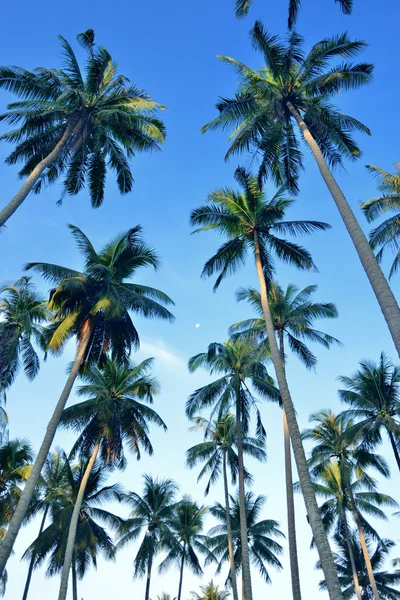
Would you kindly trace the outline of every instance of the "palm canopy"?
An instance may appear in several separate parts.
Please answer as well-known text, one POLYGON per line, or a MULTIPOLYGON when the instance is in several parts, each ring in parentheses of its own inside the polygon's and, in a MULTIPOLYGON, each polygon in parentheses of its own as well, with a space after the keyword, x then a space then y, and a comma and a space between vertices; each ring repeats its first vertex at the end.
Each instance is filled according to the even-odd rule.
MULTIPOLYGON (((272 582, 266 564, 280 570, 282 566, 277 556, 283 552, 283 547, 273 538, 283 538, 284 534, 280 531, 278 522, 270 519, 259 520, 261 511, 267 499, 263 495, 256 496, 251 492, 247 492, 245 498, 250 562, 259 572, 267 583, 272 582)), ((221 523, 213 528, 208 533, 209 554, 206 559, 206 564, 218 562, 217 573, 221 572, 224 563, 229 560, 226 521, 226 508, 219 503, 215 503, 210 509, 211 514, 221 523)), ((232 532, 235 566, 239 573, 242 567, 242 560, 240 526, 240 516, 239 497, 231 497, 231 516, 232 532)), ((226 581, 230 581, 230 573, 226 581)))
POLYGON ((200 593, 195 592, 191 592, 192 600, 228 600, 230 593, 225 591, 219 590, 218 586, 214 584, 212 579, 211 582, 207 585, 200 587, 200 593))
MULTIPOLYGON (((103 504, 117 499, 121 490, 118 485, 104 486, 108 474, 101 464, 97 463, 91 473, 87 485, 80 513, 74 547, 74 566, 78 577, 82 579, 90 565, 97 566, 97 559, 99 554, 108 559, 113 559, 115 555, 115 548, 111 538, 105 529, 99 522, 114 528, 118 527, 121 521, 119 517, 101 507, 103 504)), ((66 459, 65 471, 69 484, 53 498, 50 508, 51 522, 25 552, 24 557, 29 560, 33 559, 35 568, 41 566, 48 558, 47 576, 57 575, 62 571, 70 521, 82 479, 86 471, 87 460, 73 466, 66 459)))
POLYGON ((99 455, 104 465, 123 467, 127 465, 124 450, 125 443, 139 461, 142 449, 152 456, 153 449, 149 436, 149 423, 153 423, 166 430, 166 425, 156 412, 143 402, 152 403, 154 394, 158 391, 159 385, 156 379, 149 375, 152 365, 152 359, 147 359, 136 365, 127 366, 107 357, 101 369, 94 367, 84 373, 81 377, 83 384, 78 390, 78 396, 84 396, 86 399, 63 410, 61 425, 72 429, 79 434, 72 451, 72 455, 78 451, 83 455, 91 455, 96 443, 100 442, 99 455))
POLYGON ((132 312, 148 318, 157 318, 171 321, 175 318, 164 305, 173 304, 172 300, 164 293, 154 288, 127 281, 143 267, 158 267, 158 258, 154 250, 145 243, 139 226, 119 235, 105 245, 101 251, 97 252, 88 238, 78 227, 68 225, 83 256, 85 269, 78 271, 70 268, 42 262, 29 263, 25 269, 36 271, 55 287, 51 290, 49 306, 54 312, 55 318, 48 330, 48 346, 51 351, 59 352, 67 340, 74 336, 81 340, 89 329, 92 330, 90 343, 85 357, 84 368, 100 363, 109 350, 115 360, 127 363, 132 347, 137 348, 139 344, 139 336, 129 313, 132 312))
MULTIPOLYGON (((198 416, 192 419, 196 424, 190 429, 195 430, 200 428, 204 430, 204 441, 188 449, 186 453, 186 463, 192 469, 200 463, 204 463, 198 476, 197 481, 201 480, 206 474, 209 478, 204 492, 207 496, 212 485, 217 482, 222 473, 224 458, 226 454, 226 461, 230 471, 232 484, 236 485, 237 481, 239 464, 238 465, 236 422, 233 414, 228 413, 220 416, 213 422, 198 416)), ((260 461, 266 461, 265 441, 245 435, 243 439, 243 452, 260 461)), ((248 470, 244 469, 246 483, 252 483, 253 477, 248 470)))
POLYGON ((177 484, 171 479, 158 479, 148 475, 144 475, 143 495, 134 492, 122 493, 119 499, 132 509, 129 518, 121 523, 118 532, 119 537, 118 548, 122 548, 138 538, 142 531, 145 530, 145 534, 135 557, 134 562, 134 577, 140 577, 146 574, 149 564, 160 549, 165 538, 170 532, 169 523, 173 516, 175 505, 175 498, 178 488, 177 484))
POLYGON ((298 178, 303 166, 303 154, 299 139, 300 132, 293 120, 292 107, 300 114, 329 164, 333 166, 342 164, 343 157, 354 159, 362 155, 352 135, 354 131, 370 133, 369 129, 359 121, 338 111, 332 103, 333 97, 344 91, 357 88, 371 81, 373 68, 371 64, 351 62, 366 46, 365 42, 350 39, 347 33, 324 39, 314 45, 306 56, 304 52, 304 39, 293 31, 286 42, 267 32, 261 22, 257 21, 249 34, 254 48, 262 53, 265 64, 260 70, 255 70, 232 58, 224 56, 220 57, 224 62, 231 64, 240 77, 239 89, 233 98, 222 98, 217 107, 220 115, 203 127, 203 131, 219 129, 231 131, 230 146, 225 158, 244 151, 260 157, 260 180, 269 176, 279 185, 286 184, 292 193, 298 193, 298 178), (331 64, 336 60, 342 61, 331 64))
POLYGON ((205 263, 202 276, 211 276, 218 272, 218 277, 214 286, 215 291, 224 278, 237 270, 244 264, 247 252, 254 249, 254 234, 257 233, 260 247, 263 267, 267 278, 271 278, 274 271, 274 254, 281 260, 302 269, 316 269, 309 252, 302 247, 282 237, 286 235, 295 236, 312 233, 318 230, 326 230, 331 226, 317 221, 284 221, 285 213, 294 201, 284 197, 284 187, 280 188, 272 199, 268 201, 262 186, 247 170, 239 167, 234 176, 241 189, 239 192, 226 188, 216 190, 209 195, 209 204, 194 209, 191 214, 191 224, 198 227, 195 232, 215 230, 227 239, 214 256, 205 263))
MULTIPOLYGON (((316 303, 312 301, 312 296, 317 290, 317 285, 312 285, 300 290, 294 284, 289 284, 284 291, 278 283, 273 281, 268 288, 268 297, 271 314, 277 336, 287 339, 291 351, 310 369, 316 366, 317 359, 308 347, 305 342, 318 343, 329 349, 332 344, 340 344, 339 340, 313 327, 315 320, 322 318, 332 319, 338 317, 338 311, 333 303, 316 303)), ((260 292, 253 288, 241 288, 237 293, 238 302, 244 300, 250 304, 258 316, 254 318, 244 320, 232 325, 229 332, 233 339, 241 338, 248 339, 253 339, 259 343, 268 343, 268 339, 261 301, 260 292)))
MULTIPOLYGON (((380 597, 384 600, 397 600, 400 596, 400 592, 396 587, 400 581, 400 571, 391 573, 382 569, 387 558, 388 552, 394 545, 393 541, 386 539, 379 540, 375 546, 371 537, 367 535, 367 544, 369 552, 371 556, 371 561, 376 583, 380 597)), ((355 592, 352 569, 348 548, 345 541, 342 536, 336 535, 334 539, 339 551, 333 554, 342 590, 344 600, 348 600, 355 596, 355 592)), ((351 536, 351 546, 361 591, 362 600, 370 600, 374 597, 367 573, 360 543, 354 532, 351 536)), ((324 580, 320 582, 320 590, 326 590, 326 585, 324 580)), ((320 568, 319 563, 316 567, 320 568)))
POLYGON ((0 447, 0 528, 6 526, 11 519, 21 495, 21 487, 29 476, 32 467, 33 457, 33 451, 28 441, 24 439, 15 438, 4 443, 0 447))
POLYGON ((29 176, 42 160, 49 156, 59 142, 66 136, 66 142, 56 159, 41 175, 32 188, 38 194, 44 186, 53 183, 64 175, 62 195, 75 195, 87 185, 93 207, 99 207, 103 201, 107 170, 111 169, 115 174, 120 193, 125 194, 132 190, 133 178, 129 162, 138 152, 159 149, 165 138, 165 127, 156 115, 162 107, 118 72, 117 65, 104 47, 94 44, 94 30, 88 30, 87 35, 78 35, 78 42, 90 39, 85 68, 81 69, 79 62, 71 46, 65 38, 59 36, 62 49, 63 69, 41 67, 31 71, 18 67, 0 67, 0 88, 13 93, 21 99, 8 105, 8 111, 0 116, 0 121, 18 127, 4 134, 0 138, 16 145, 6 161, 10 165, 23 162, 19 177, 29 176))
POLYGON ((32 342, 36 342, 39 346, 43 346, 43 324, 51 317, 45 299, 36 289, 29 277, 24 276, 12 284, 3 286, 0 290, 0 389, 5 390, 12 384, 22 365, 24 371, 29 380, 33 380, 38 373, 40 366, 40 360, 32 342))

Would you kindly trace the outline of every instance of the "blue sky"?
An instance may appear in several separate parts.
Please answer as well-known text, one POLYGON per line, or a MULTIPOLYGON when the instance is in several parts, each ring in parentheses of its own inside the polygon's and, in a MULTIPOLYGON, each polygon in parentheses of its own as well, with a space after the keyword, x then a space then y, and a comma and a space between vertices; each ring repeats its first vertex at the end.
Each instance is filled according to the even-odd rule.
MULTIPOLYGON (((56 207, 60 189, 57 185, 27 199, 0 237, 2 259, 1 281, 17 279, 25 262, 41 260, 78 267, 81 261, 65 224, 78 224, 98 247, 117 233, 141 222, 147 240, 158 250, 163 264, 157 273, 143 272, 140 279, 167 292, 176 301, 176 324, 138 321, 143 348, 135 359, 155 356, 155 372, 163 387, 155 406, 169 426, 168 434, 153 431, 155 455, 137 462, 132 458, 125 472, 112 478, 139 492, 142 472, 177 479, 183 492, 190 492, 197 501, 210 503, 222 497, 220 485, 204 500, 202 484, 196 485, 196 475, 184 467, 184 451, 200 439, 189 432, 183 406, 189 393, 208 380, 206 374, 188 375, 186 361, 213 341, 225 340, 229 325, 252 314, 249 308, 235 301, 234 292, 239 286, 257 285, 251 264, 223 284, 217 294, 212 293, 212 282, 199 279, 202 266, 220 241, 211 235, 190 236, 189 214, 214 188, 233 184, 232 174, 239 160, 222 161, 227 147, 225 134, 199 134, 202 125, 216 115, 215 104, 219 96, 229 96, 236 88, 236 75, 216 58, 216 54, 227 54, 257 68, 261 58, 252 50, 247 33, 258 17, 272 33, 285 33, 287 1, 255 0, 249 18, 239 22, 233 16, 233 0, 186 2, 154 0, 150 3, 121 1, 117 5, 91 1, 56 3, 44 0, 15 8, 10 2, 4 8, 0 62, 29 68, 60 66, 58 33, 73 41, 78 32, 94 27, 98 43, 106 46, 119 64, 121 72, 167 107, 163 115, 168 129, 167 142, 161 153, 137 157, 133 164, 135 186, 128 196, 120 197, 111 177, 102 209, 91 210, 86 191, 56 207)), ((302 240, 313 256, 320 273, 301 273, 280 265, 278 275, 283 286, 290 282, 302 287, 318 284, 317 300, 337 304, 340 319, 319 325, 344 343, 344 347, 327 351, 314 348, 319 360, 317 374, 308 372, 289 356, 288 375, 302 428, 306 426, 309 414, 321 408, 339 409, 336 376, 353 373, 360 358, 377 359, 382 349, 394 358, 394 349, 378 307, 336 210, 311 158, 307 157, 299 198, 287 217, 324 220, 334 226, 331 231, 302 240)), ((369 228, 358 209, 359 203, 376 195, 375 182, 367 175, 364 164, 375 164, 390 171, 399 159, 398 144, 400 127, 395 100, 399 93, 397 40, 399 11, 398 0, 386 0, 381 6, 372 0, 354 0, 354 16, 344 17, 333 0, 305 0, 297 28, 310 45, 323 37, 347 31, 351 37, 364 39, 370 44, 363 58, 376 64, 373 84, 337 99, 342 109, 370 126, 373 136, 359 138, 363 158, 336 175, 366 232, 369 228)), ((11 436, 28 437, 37 449, 56 398, 64 385, 65 369, 75 350, 71 344, 60 358, 50 358, 33 384, 28 385, 22 374, 8 395, 11 436)), ((269 460, 266 465, 249 464, 255 475, 254 491, 268 496, 263 516, 285 523, 281 413, 275 406, 261 407, 267 427, 269 460)), ((106 600, 117 590, 120 598, 140 596, 144 591, 143 581, 131 582, 134 546, 118 554, 116 565, 99 561, 98 571, 91 570, 79 587, 79 598, 106 600)), ((301 498, 297 498, 300 565, 303 595, 311 600, 325 597, 318 590, 319 573, 315 571, 316 553, 309 550, 310 535, 301 498)), ((18 537, 15 556, 10 560, 8 598, 21 597, 27 565, 19 562, 22 552, 32 540, 39 525, 31 523, 18 537)), ((272 585, 267 587, 256 575, 254 579, 255 597, 279 595, 288 599, 290 592, 287 551, 282 558, 284 573, 271 572, 272 585)), ((43 570, 34 574, 30 598, 36 600, 56 594, 58 579, 46 579, 43 570)), ((1 204, 8 202, 19 186, 15 169, 2 165, 1 204)), ((177 594, 177 572, 171 571, 162 577, 154 576, 151 595, 154 600, 161 591, 177 594)), ((382 482, 382 490, 396 496, 398 479, 387 443, 381 449, 392 466, 393 480, 382 482)), ((185 572, 183 599, 214 573, 208 569, 202 581, 185 572)), ((398 536, 398 522, 380 525, 382 535, 398 536)), ((68 449, 73 439, 71 435, 60 431, 55 442, 68 449)), ((0 145, 0 164, 10 150, 4 143, 0 145)), ((1 92, 1 111, 13 97, 1 92)), ((395 294, 399 293, 399 277, 391 281, 395 294)), ((38 287, 47 293, 46 285, 37 279, 38 287)))

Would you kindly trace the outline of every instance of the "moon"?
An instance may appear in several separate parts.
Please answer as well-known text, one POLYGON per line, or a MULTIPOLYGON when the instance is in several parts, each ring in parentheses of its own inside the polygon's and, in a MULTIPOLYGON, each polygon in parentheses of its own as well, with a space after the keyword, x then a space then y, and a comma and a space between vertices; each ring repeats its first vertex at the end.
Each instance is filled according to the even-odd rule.
POLYGON ((199 322, 198 324, 197 322, 195 325, 195 328, 199 328, 200 326, 199 322))

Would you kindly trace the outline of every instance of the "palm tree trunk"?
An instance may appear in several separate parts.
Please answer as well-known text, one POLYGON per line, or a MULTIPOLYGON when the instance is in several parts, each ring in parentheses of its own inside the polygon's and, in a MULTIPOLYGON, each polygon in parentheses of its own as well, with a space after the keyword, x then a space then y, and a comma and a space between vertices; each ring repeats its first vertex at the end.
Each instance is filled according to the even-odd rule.
POLYGON ((242 578, 242 600, 245 600, 245 588, 243 576, 242 578))
POLYGON ((232 531, 230 510, 229 495, 228 487, 227 468, 226 450, 224 450, 223 457, 223 469, 224 491, 225 501, 226 521, 227 527, 228 547, 230 566, 233 600, 239 600, 238 595, 236 573, 234 558, 232 538, 232 531))
POLYGON ((54 148, 33 170, 27 178, 18 192, 6 206, 0 212, 0 227, 2 227, 15 212, 26 198, 44 171, 56 161, 60 155, 73 134, 80 126, 80 124, 70 122, 67 126, 62 136, 54 148))
POLYGON ((394 454, 399 471, 400 471, 400 458, 398 448, 392 432, 390 431, 388 431, 388 433, 390 441, 394 454))
MULTIPOLYGON (((149 600, 150 590, 151 576, 153 560, 153 553, 151 552, 148 562, 146 581, 145 598, 145 600, 149 600)), ((155 539, 154 541, 155 535, 153 530, 152 535, 152 545, 153 549, 154 547, 155 539)))
POLYGON ((50 449, 66 403, 68 399, 82 363, 91 338, 93 328, 90 322, 86 329, 84 337, 80 341, 74 363, 48 425, 46 432, 29 477, 26 482, 16 509, 11 520, 5 537, 0 547, 0 578, 3 573, 8 559, 12 551, 14 543, 20 528, 25 518, 43 467, 50 449))
POLYGON ((182 557, 180 570, 180 574, 178 592, 177 600, 181 600, 182 587, 183 577, 184 564, 185 558, 185 553, 186 545, 184 542, 182 552, 182 557))
POLYGON ((347 487, 354 519, 356 523, 359 535, 360 542, 364 558, 367 570, 368 576, 375 600, 380 600, 380 596, 377 587, 373 571, 368 549, 367 547, 364 533, 358 510, 356 506, 355 500, 351 486, 351 485, 348 481, 347 487))
POLYGON ((346 543, 348 549, 349 555, 352 571, 356 595, 358 600, 362 600, 361 590, 359 583, 358 575, 355 562, 353 550, 351 542, 347 520, 346 515, 344 510, 343 515, 343 520, 344 528, 346 543))
POLYGON ((100 438, 98 438, 94 447, 92 455, 88 463, 84 474, 82 478, 73 511, 69 527, 68 535, 61 578, 58 600, 66 600, 68 585, 69 572, 71 568, 73 557, 76 534, 82 504, 87 484, 94 465, 95 463, 100 445, 100 438))
MULTIPOLYGON (((295 513, 293 487, 293 482, 290 438, 285 410, 283 408, 284 453, 285 467, 285 479, 286 489, 287 511, 288 533, 289 552, 291 575, 292 592, 293 600, 301 600, 301 593, 297 546, 295 519, 295 513)), ((283 331, 279 331, 279 338, 280 344, 279 348, 282 366, 285 370, 285 359, 283 331)))
POLYGON ((310 524, 318 552, 327 587, 330 600, 342 600, 342 595, 334 561, 325 530, 323 526, 308 467, 305 452, 302 444, 301 435, 282 362, 275 335, 274 327, 269 306, 266 282, 264 274, 257 232, 254 230, 254 244, 256 268, 259 280, 261 301, 275 371, 286 417, 291 441, 303 496, 310 524))
POLYGON ((72 570, 72 574, 73 594, 73 600, 78 600, 77 582, 77 578, 75 561, 73 561, 72 570))
MULTIPOLYGON (((23 594, 22 600, 27 600, 30 584, 33 572, 34 566, 34 557, 32 557, 30 561, 27 577, 25 586, 23 594)), ((48 504, 45 509, 39 530, 38 537, 41 535, 44 529, 45 523, 47 516, 49 508, 48 504)))
POLYGON ((236 393, 236 429, 237 437, 238 459, 239 496, 240 531, 242 556, 242 575, 244 584, 245 600, 252 600, 252 590, 249 555, 246 509, 245 500, 244 466, 243 455, 243 447, 241 423, 240 397, 241 389, 241 380, 238 378, 236 393))
POLYGON ((320 149, 300 114, 291 103, 287 101, 287 107, 297 122, 302 133, 313 154, 323 178, 333 198, 351 238, 374 292, 386 321, 399 357, 400 355, 400 309, 389 285, 380 268, 373 252, 355 216, 342 191, 331 173, 320 149))

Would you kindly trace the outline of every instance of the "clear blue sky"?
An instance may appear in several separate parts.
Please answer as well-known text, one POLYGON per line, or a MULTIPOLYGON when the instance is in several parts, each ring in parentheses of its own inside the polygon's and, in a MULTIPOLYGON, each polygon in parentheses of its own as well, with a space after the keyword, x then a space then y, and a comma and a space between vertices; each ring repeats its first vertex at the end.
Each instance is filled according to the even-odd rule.
MULTIPOLYGON (((73 42, 76 34, 90 27, 95 29, 98 43, 106 46, 119 64, 121 72, 167 107, 164 117, 168 130, 167 143, 161 153, 138 157, 132 166, 136 182, 132 193, 122 198, 110 178, 103 208, 93 211, 85 192, 57 207, 58 185, 28 199, 0 236, 2 258, 1 281, 18 279, 24 262, 41 260, 80 267, 79 257, 65 224, 78 224, 98 247, 119 232, 141 222, 148 240, 162 256, 162 267, 157 273, 145 272, 141 279, 169 293, 176 302, 176 325, 140 321, 142 349, 138 358, 156 356, 155 372, 161 380, 162 391, 155 405, 170 427, 166 435, 154 430, 155 457, 137 462, 132 458, 125 473, 112 478, 139 492, 142 472, 176 478, 183 492, 189 492, 200 502, 204 502, 202 485, 196 485, 196 475, 184 467, 184 451, 200 439, 188 431, 183 404, 191 391, 208 380, 205 374, 188 375, 186 361, 213 341, 225 340, 228 326, 251 314, 248 308, 235 302, 234 293, 238 287, 257 283, 250 264, 213 294, 211 281, 200 280, 201 267, 219 243, 212 235, 190 237, 189 214, 213 188, 232 184, 232 175, 238 161, 222 162, 227 145, 224 134, 199 135, 200 127, 214 116, 217 97, 231 95, 237 86, 234 72, 216 59, 216 54, 227 54, 257 67, 261 59, 251 48, 247 34, 256 18, 261 18, 272 33, 285 33, 287 1, 255 0, 249 17, 240 23, 234 19, 233 0, 127 2, 107 3, 95 1, 59 3, 44 1, 17 5, 9 2, 2 9, 3 21, 0 62, 31 68, 60 66, 58 33, 73 42)), ((318 373, 309 373, 290 356, 287 370, 302 428, 306 425, 310 413, 326 406, 339 411, 336 376, 353 372, 361 358, 377 359, 381 350, 396 356, 382 317, 330 197, 311 159, 307 159, 306 172, 301 179, 301 194, 289 217, 325 220, 334 226, 330 232, 304 240, 320 270, 319 274, 304 274, 280 265, 279 278, 282 284, 319 285, 317 300, 336 302, 341 316, 337 321, 319 324, 342 341, 345 347, 327 352, 314 348, 319 358, 318 373)), ((345 31, 370 43, 364 58, 377 64, 372 85, 338 99, 343 110, 369 125, 374 136, 359 140, 364 153, 360 161, 337 175, 353 208, 376 194, 375 182, 367 175, 364 164, 375 164, 391 171, 400 158, 398 144, 400 129, 396 101, 399 91, 397 39, 400 12, 398 0, 354 0, 354 16, 344 17, 333 0, 305 0, 298 27, 309 45, 324 37, 345 31)), ((21 374, 8 397, 11 436, 28 437, 37 449, 55 401, 63 385, 66 365, 73 355, 73 345, 59 359, 50 358, 33 384, 28 385, 21 374)), ((255 475, 254 491, 269 496, 263 516, 279 520, 285 532, 285 514, 281 415, 277 407, 265 405, 262 409, 268 432, 268 464, 249 464, 255 475)), ((118 593, 119 598, 140 597, 144 592, 144 581, 131 582, 134 546, 119 554, 115 565, 99 561, 98 571, 91 570, 79 588, 79 598, 105 600, 118 593)), ((317 555, 309 550, 310 535, 301 499, 297 499, 298 525, 303 597, 312 600, 325 597, 316 587, 321 574, 313 570, 317 555)), ((28 526, 18 538, 15 556, 10 560, 7 598, 21 598, 27 565, 18 561, 39 527, 36 522, 28 526)), ((271 571, 272 585, 267 587, 258 577, 254 578, 255 597, 290 597, 287 551, 282 560, 286 570, 281 574, 271 571)), ((34 574, 30 599, 54 598, 59 580, 46 580, 43 570, 34 574)), ((15 169, 2 165, 1 205, 6 204, 18 188, 15 169)), ((154 600, 161 591, 177 594, 177 571, 171 571, 161 578, 155 575, 151 595, 154 600)), ((382 491, 398 496, 398 476, 387 445, 381 448, 392 464, 393 480, 382 483, 382 491)), ((185 572, 183 599, 213 575, 209 568, 202 581, 185 572)), ((398 538, 398 520, 379 527, 382 534, 398 538)), ((55 442, 68 448, 73 437, 61 431, 55 442)), ((0 111, 14 98, 1 92, 0 111)), ((216 487, 206 502, 221 498, 221 487, 216 487)), ((0 145, 1 165, 10 148, 0 145)), ((392 281, 394 292, 399 293, 399 276, 392 281)), ((368 228, 361 214, 357 213, 367 232, 368 228)), ((46 286, 38 280, 38 285, 46 293, 46 286)))

